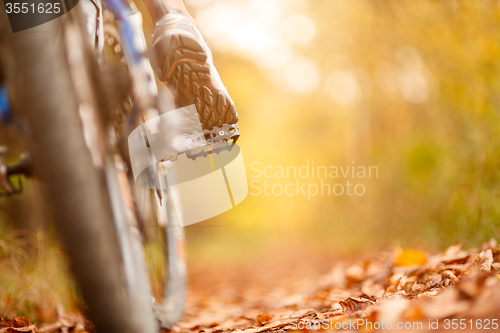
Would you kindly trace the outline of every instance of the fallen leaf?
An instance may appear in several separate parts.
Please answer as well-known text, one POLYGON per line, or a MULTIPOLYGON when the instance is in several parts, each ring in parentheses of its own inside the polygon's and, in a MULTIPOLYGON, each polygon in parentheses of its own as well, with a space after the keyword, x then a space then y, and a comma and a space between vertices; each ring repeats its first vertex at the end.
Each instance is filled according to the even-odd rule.
POLYGON ((491 272, 491 268, 493 261, 492 249, 488 249, 487 250, 482 252, 479 254, 480 262, 480 270, 486 272, 491 272))
POLYGON ((404 277, 402 276, 395 281, 386 289, 385 293, 393 293, 397 291, 401 280, 404 277))
POLYGON ((451 255, 446 255, 439 258, 442 263, 446 265, 455 264, 465 264, 469 260, 470 256, 468 253, 464 252, 463 253, 459 253, 451 255))
POLYGON ((345 270, 345 275, 349 282, 353 283, 357 283, 363 281, 364 277, 364 269, 360 264, 356 264, 349 267, 345 270))
POLYGON ((13 325, 11 325, 15 328, 18 328, 27 327, 31 325, 30 321, 28 318, 24 317, 15 317, 13 320, 13 325))
POLYGON ((406 292, 404 293, 408 293, 412 291, 412 289, 416 282, 416 280, 412 280, 407 282, 403 285, 403 290, 406 292))
POLYGON ((372 295, 368 295, 365 293, 364 293, 359 296, 361 298, 367 299, 373 302, 376 302, 378 298, 377 296, 372 295))
POLYGON ((32 326, 24 327, 9 327, 0 329, 0 333, 9 333, 26 332, 31 332, 35 333, 36 326, 34 325, 30 325, 32 326))
POLYGON ((273 317, 265 313, 260 313, 257 317, 255 323, 256 321, 256 325, 260 326, 264 325, 272 320, 273 317))
POLYGON ((442 272, 441 275, 443 279, 450 279, 452 284, 456 284, 459 280, 457 276, 450 270, 446 270, 442 272))
POLYGON ((421 266, 426 264, 427 262, 427 255, 424 253, 416 250, 410 249, 405 249, 398 254, 395 261, 395 265, 398 266, 408 266, 419 265, 421 266))
POLYGON ((360 310, 364 310, 376 304, 372 301, 364 298, 361 298, 349 297, 344 300, 340 301, 339 303, 342 307, 343 311, 346 313, 352 313, 360 310))
POLYGON ((460 251, 461 247, 462 249, 462 244, 455 244, 457 245, 453 245, 447 248, 444 253, 444 256, 450 256, 457 255, 460 251))

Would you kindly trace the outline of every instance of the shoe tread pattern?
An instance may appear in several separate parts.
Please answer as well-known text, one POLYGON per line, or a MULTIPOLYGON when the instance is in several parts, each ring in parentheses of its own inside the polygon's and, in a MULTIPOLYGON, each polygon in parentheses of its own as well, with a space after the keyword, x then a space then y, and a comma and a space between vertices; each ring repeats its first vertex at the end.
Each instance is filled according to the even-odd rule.
POLYGON ((163 62, 158 63, 161 73, 160 77, 169 87, 172 91, 175 97, 175 103, 179 107, 195 104, 203 128, 209 130, 215 126, 220 127, 224 124, 234 124, 239 120, 233 102, 226 91, 222 91, 214 86, 211 81, 210 72, 210 68, 207 62, 207 57, 202 47, 196 40, 185 35, 175 34, 171 34, 163 37, 159 44, 156 48, 155 52, 163 62))

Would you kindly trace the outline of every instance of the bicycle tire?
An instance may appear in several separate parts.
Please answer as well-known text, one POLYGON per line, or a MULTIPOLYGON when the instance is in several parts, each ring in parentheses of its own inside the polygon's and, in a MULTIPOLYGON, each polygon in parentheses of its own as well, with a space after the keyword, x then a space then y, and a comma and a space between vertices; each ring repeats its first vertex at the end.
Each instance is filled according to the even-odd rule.
MULTIPOLYGON (((158 197, 158 192, 139 188, 135 183, 131 173, 128 178, 135 205, 135 212, 140 225, 139 229, 143 234, 144 247, 158 244, 152 244, 149 230, 154 229, 157 234, 153 236, 153 243, 160 236, 164 242, 162 251, 164 269, 164 279, 161 283, 163 287, 158 299, 154 291, 154 278, 150 271, 151 295, 154 300, 154 312, 157 320, 162 328, 171 329, 175 323, 182 320, 185 308, 186 290, 185 236, 184 231, 177 220, 168 190, 161 190, 162 204, 158 197), (159 220, 165 220, 161 224, 159 220)), ((117 24, 113 16, 104 14, 103 24, 105 45, 103 50, 105 62, 116 69, 121 66, 121 71, 128 72, 122 53, 123 47, 117 24)), ((136 244, 129 244, 125 241, 122 245, 124 255, 127 255, 126 262, 136 262, 140 260, 136 244)), ((124 89, 123 85, 118 85, 114 76, 107 81, 114 93, 124 89)), ((124 103, 118 103, 120 114, 128 115, 130 111, 122 110, 124 103)), ((117 135, 120 135, 121 124, 115 119, 117 135)), ((132 271, 128 280, 133 280, 137 277, 132 271)), ((134 100, 131 91, 127 91, 130 97, 130 101, 134 100)), ((162 184, 166 187, 166 179, 159 179, 162 184)), ((160 172, 157 177, 163 177, 160 172)), ((127 107, 132 107, 133 103, 127 107)))
POLYGON ((13 80, 17 86, 17 91, 22 92, 18 108, 27 120, 34 145, 33 151, 35 167, 43 181, 47 183, 56 228, 62 243, 70 260, 70 267, 79 284, 84 301, 88 308, 87 314, 98 332, 117 332, 136 333, 153 332, 149 322, 145 323, 131 313, 132 301, 127 293, 127 282, 123 276, 123 263, 118 240, 114 228, 104 170, 96 166, 85 139, 82 123, 78 113, 78 105, 69 70, 64 47, 60 37, 62 29, 62 22, 79 9, 75 8, 71 13, 37 27, 18 33, 10 38, 16 59, 13 72, 16 76, 13 80))

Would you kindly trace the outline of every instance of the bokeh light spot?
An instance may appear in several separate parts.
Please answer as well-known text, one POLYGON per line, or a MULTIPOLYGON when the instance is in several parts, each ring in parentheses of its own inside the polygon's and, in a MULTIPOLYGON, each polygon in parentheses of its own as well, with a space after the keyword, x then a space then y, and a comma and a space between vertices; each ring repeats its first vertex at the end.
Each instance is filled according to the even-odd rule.
POLYGON ((422 74, 421 72, 415 69, 411 69, 403 72, 400 76, 399 80, 401 92, 403 96, 407 101, 415 104, 419 104, 425 102, 429 94, 429 89, 426 78, 422 74))
POLYGON ((353 104, 359 100, 361 96, 361 91, 360 86, 356 77, 354 73, 341 71, 336 71, 327 78, 325 88, 328 95, 333 100, 338 104, 343 106, 347 106, 353 104))
POLYGON ((290 62, 293 56, 293 51, 289 43, 285 41, 279 41, 265 48, 259 50, 255 53, 254 60, 261 68, 269 70, 277 70, 286 67, 290 62))
POLYGON ((297 15, 293 15, 284 20, 282 26, 283 31, 285 35, 291 42, 298 43, 305 43, 309 41, 314 37, 316 29, 314 24, 312 20, 307 16, 303 14, 299 14, 297 15))
POLYGON ((307 58, 303 57, 296 57, 291 63, 284 71, 284 77, 287 85, 293 92, 306 94, 314 92, 317 88, 319 84, 320 76, 319 71, 317 67, 314 62, 307 58))

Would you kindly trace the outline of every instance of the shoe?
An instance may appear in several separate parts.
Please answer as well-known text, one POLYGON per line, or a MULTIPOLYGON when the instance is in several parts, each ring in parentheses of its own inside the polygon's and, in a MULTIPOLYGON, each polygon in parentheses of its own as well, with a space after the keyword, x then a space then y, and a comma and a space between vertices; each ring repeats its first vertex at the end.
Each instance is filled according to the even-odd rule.
POLYGON ((220 77, 214 65, 211 51, 207 42, 193 23, 181 12, 172 11, 161 18, 156 24, 153 35, 153 49, 152 64, 156 73, 161 80, 166 83, 174 95, 176 107, 182 107, 195 104, 200 120, 203 130, 211 130, 215 127, 221 127, 225 124, 234 124, 239 120, 234 104, 222 82, 220 77))

